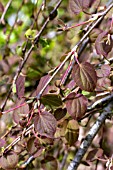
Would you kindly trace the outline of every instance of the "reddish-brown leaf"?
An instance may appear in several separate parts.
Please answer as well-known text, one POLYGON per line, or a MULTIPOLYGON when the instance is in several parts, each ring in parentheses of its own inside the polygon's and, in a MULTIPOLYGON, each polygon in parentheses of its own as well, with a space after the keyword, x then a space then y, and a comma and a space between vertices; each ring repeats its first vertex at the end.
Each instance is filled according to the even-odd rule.
POLYGON ((92 64, 91 66, 91 64, 87 62, 83 62, 83 63, 78 64, 80 65, 76 64, 73 68, 72 76, 77 85, 83 90, 87 91, 91 92, 89 91, 94 91, 95 87, 96 87, 97 77, 96 72, 93 66, 92 64))
POLYGON ((109 78, 105 77, 101 78, 99 78, 97 82, 97 86, 96 89, 97 91, 110 90, 111 82, 111 80, 109 78))
POLYGON ((54 116, 56 119, 58 121, 63 118, 66 114, 67 112, 66 108, 62 109, 63 108, 59 108, 55 110, 54 115, 54 116))
POLYGON ((96 159, 97 159, 102 156, 103 152, 104 151, 100 148, 96 148, 92 150, 88 153, 88 154, 86 158, 86 160, 92 161, 96 159))
POLYGON ((17 154, 15 152, 11 151, 6 155, 4 155, 0 157, 0 166, 4 169, 8 169, 6 170, 10 169, 14 169, 16 166, 18 162, 18 158, 19 158, 17 154))
POLYGON ((44 136, 52 138, 54 137, 54 133, 56 132, 56 128, 57 124, 56 120, 52 114, 46 111, 43 112, 39 114, 38 112, 38 114, 35 118, 34 123, 35 130, 42 136, 44 136))
POLYGON ((86 97, 81 94, 77 94, 73 92, 74 93, 71 93, 67 96, 66 101, 66 107, 69 114, 75 119, 79 119, 85 114, 87 107, 87 102, 88 102, 86 97))
POLYGON ((16 83, 16 92, 19 99, 20 99, 24 96, 25 86, 25 77, 20 75, 17 80, 16 83))
MULTIPOLYGON (((47 76, 43 76, 40 80, 39 84, 36 91, 36 95, 38 95, 38 94, 47 82, 50 78, 52 76, 49 75, 45 75, 47 76)), ((47 90, 46 91, 47 87, 43 93, 44 94, 45 94, 47 90)))
POLYGON ((97 53, 97 54, 102 55, 106 57, 108 54, 112 49, 113 45, 113 41, 110 34, 109 36, 108 33, 105 31, 103 31, 103 32, 99 34, 95 42, 95 46, 97 53))
POLYGON ((100 77, 106 77, 110 75, 110 73, 111 67, 109 65, 105 64, 106 65, 102 65, 101 69, 98 69, 97 72, 97 76, 100 77))
POLYGON ((94 0, 69 0, 69 7, 74 14, 78 14, 82 11, 86 10, 96 1, 94 0))

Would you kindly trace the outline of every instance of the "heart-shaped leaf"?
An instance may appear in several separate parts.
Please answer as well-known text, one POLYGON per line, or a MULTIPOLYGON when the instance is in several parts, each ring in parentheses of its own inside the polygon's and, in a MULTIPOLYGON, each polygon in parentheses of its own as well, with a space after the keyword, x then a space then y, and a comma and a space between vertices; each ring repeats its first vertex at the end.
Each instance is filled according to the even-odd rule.
POLYGON ((86 97, 81 94, 77 94, 73 92, 74 93, 71 93, 67 96, 66 101, 66 107, 68 112, 72 117, 72 118, 76 119, 80 119, 84 114, 86 112, 87 106, 87 102, 88 102, 86 97))
POLYGON ((91 64, 87 62, 82 62, 84 63, 76 64, 73 68, 72 76, 77 85, 83 90, 91 92, 92 90, 93 92, 96 86, 97 78, 96 72, 93 66, 92 64, 91 66, 91 64))
POLYGON ((36 116, 35 115, 34 126, 36 131, 42 136, 44 136, 52 138, 54 137, 54 133, 56 132, 57 121, 56 120, 52 114, 46 111, 42 112, 36 116))
POLYGON ((73 120, 70 120, 68 123, 65 135, 66 140, 68 141, 69 145, 74 145, 77 140, 78 140, 79 132, 79 127, 77 121, 73 120))

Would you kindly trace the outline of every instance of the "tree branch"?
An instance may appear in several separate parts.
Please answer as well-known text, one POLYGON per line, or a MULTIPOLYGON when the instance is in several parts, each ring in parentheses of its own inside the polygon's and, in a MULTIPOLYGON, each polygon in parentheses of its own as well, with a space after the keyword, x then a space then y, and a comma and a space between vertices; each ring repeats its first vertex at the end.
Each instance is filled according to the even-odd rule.
POLYGON ((75 157, 68 167, 68 169, 66 170, 76 170, 85 154, 92 141, 98 132, 104 122, 108 116, 112 116, 113 102, 113 101, 109 103, 103 110, 103 111, 94 124, 90 130, 82 143, 75 156, 75 157))
POLYGON ((12 2, 12 0, 9 0, 6 6, 2 15, 0 19, 0 24, 3 23, 1 24, 5 24, 4 18, 6 13, 12 2))
POLYGON ((37 96, 36 97, 37 99, 41 99, 40 98, 44 91, 55 76, 61 69, 64 65, 71 57, 77 50, 84 40, 88 37, 89 33, 93 30, 104 17, 110 10, 113 6, 113 2, 105 11, 100 14, 99 15, 97 20, 93 22, 92 26, 89 28, 89 29, 80 40, 73 48, 71 51, 66 57, 56 70, 45 85, 44 86, 37 96))

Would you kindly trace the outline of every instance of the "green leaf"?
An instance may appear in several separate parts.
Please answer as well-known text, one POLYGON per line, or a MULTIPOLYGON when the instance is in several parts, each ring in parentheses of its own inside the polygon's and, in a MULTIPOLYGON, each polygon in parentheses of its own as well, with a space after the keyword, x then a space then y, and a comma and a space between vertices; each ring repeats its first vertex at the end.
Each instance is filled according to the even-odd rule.
POLYGON ((39 41, 43 48, 44 47, 49 47, 49 43, 47 39, 41 37, 39 40, 39 41))
POLYGON ((77 140, 78 140, 79 132, 79 127, 77 121, 73 120, 70 120, 68 123, 65 135, 66 140, 68 141, 69 145, 74 145, 77 140))
POLYGON ((41 97, 41 102, 45 105, 53 106, 58 107, 62 105, 62 101, 60 96, 55 94, 47 94, 41 97))
POLYGON ((34 30, 28 29, 25 33, 26 38, 30 40, 34 40, 37 32, 38 31, 34 30))

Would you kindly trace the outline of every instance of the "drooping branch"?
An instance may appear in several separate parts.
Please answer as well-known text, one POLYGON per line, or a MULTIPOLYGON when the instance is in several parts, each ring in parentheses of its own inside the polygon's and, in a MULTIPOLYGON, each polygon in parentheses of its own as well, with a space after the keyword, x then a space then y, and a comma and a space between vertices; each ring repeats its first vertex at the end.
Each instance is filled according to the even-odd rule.
POLYGON ((103 111, 96 121, 92 127, 83 141, 75 156, 75 157, 68 167, 68 170, 76 170, 85 154, 91 143, 94 138, 98 132, 104 122, 108 116, 112 116, 113 102, 113 101, 109 103, 103 110, 103 111))

